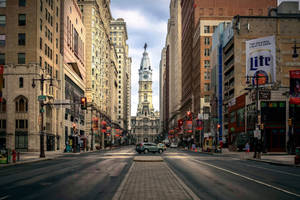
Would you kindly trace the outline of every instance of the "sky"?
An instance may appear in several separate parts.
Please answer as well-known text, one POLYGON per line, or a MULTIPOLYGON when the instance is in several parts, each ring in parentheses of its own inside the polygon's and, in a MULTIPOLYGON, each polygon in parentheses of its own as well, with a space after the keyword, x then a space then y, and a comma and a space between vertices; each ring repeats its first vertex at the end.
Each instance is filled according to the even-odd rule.
MULTIPOLYGON (((167 23, 169 16, 169 4, 170 0, 111 0, 111 10, 113 18, 123 18, 127 25, 128 39, 127 43, 129 46, 129 55, 132 59, 131 72, 131 115, 135 116, 137 111, 138 99, 138 71, 142 57, 143 49, 145 42, 148 44, 148 51, 153 71, 153 86, 152 84, 153 92, 153 103, 155 110, 159 110, 159 64, 161 56, 161 51, 165 44, 165 40, 167 32, 167 23)), ((280 3, 288 0, 278 0, 278 3, 280 3)), ((300 1, 298 0, 290 0, 293 1, 300 1)))
POLYGON ((155 110, 159 110, 159 65, 161 57, 161 51, 165 44, 165 40, 167 32, 167 24, 169 16, 169 4, 170 0, 111 0, 111 10, 113 18, 123 18, 127 25, 128 39, 127 43, 129 46, 129 55, 132 59, 131 72, 131 115, 135 116, 137 111, 138 99, 138 71, 142 57, 145 41, 148 45, 147 50, 150 58, 151 66, 153 70, 152 78, 153 84, 152 83, 153 95, 153 105, 155 110))

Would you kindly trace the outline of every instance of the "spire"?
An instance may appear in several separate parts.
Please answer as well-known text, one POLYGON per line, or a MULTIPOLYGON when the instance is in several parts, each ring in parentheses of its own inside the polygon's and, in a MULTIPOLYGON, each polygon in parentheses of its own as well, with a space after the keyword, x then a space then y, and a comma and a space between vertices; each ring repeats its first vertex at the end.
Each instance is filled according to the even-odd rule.
POLYGON ((149 57, 147 51, 147 43, 145 43, 144 48, 143 56, 141 61, 140 68, 142 70, 151 70, 150 58, 149 57))

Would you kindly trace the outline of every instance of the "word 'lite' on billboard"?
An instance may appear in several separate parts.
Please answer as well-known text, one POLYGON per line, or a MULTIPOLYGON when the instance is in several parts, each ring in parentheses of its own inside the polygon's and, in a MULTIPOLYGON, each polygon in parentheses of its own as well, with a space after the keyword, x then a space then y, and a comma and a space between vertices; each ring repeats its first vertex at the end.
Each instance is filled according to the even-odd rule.
POLYGON ((257 80, 259 85, 262 85, 272 83, 276 81, 276 53, 275 36, 269 36, 267 37, 259 38, 246 41, 246 77, 250 77, 254 86, 257 80))

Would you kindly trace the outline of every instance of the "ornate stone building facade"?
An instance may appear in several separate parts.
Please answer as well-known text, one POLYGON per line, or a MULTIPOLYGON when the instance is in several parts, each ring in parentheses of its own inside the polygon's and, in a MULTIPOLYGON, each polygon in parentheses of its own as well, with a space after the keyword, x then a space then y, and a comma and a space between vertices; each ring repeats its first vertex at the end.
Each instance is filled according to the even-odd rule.
POLYGON ((61 99, 60 92, 61 84, 61 80, 59 75, 61 72, 59 48, 60 28, 60 1, 43 1, 33 0, 20 2, 16 0, 10 0, 8 1, 1 1, 0 8, 0 33, 1 42, 0 47, 0 63, 4 68, 4 77, 2 93, 2 101, 0 104, 0 148, 16 149, 18 151, 40 151, 41 127, 43 128, 44 138, 44 147, 46 151, 62 150, 63 142, 61 120, 61 110, 50 105, 45 105, 43 109, 40 109, 38 97, 43 94, 44 103, 51 103, 57 99, 61 99), (48 80, 43 82, 43 93, 41 89, 41 80, 42 74, 45 79, 53 78, 52 83, 48 80), (44 116, 43 125, 41 119, 42 114, 44 116))
POLYGON ((131 125, 132 131, 132 135, 136 138, 136 142, 154 142, 159 132, 159 112, 155 111, 152 102, 152 70, 148 54, 146 50, 148 44, 145 44, 145 50, 143 54, 139 71, 139 102, 137 110, 137 115, 131 118, 132 126, 131 125))

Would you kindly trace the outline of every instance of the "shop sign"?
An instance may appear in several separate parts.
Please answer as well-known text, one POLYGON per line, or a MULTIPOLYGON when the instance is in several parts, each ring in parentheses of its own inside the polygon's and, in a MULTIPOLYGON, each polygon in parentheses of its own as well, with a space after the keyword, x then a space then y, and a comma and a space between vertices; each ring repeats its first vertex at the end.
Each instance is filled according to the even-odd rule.
POLYGON ((259 99, 262 100, 270 100, 271 98, 271 91, 269 90, 261 90, 263 91, 259 91, 259 99))

